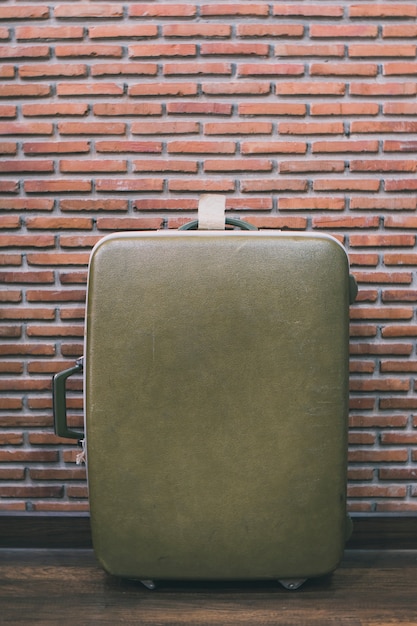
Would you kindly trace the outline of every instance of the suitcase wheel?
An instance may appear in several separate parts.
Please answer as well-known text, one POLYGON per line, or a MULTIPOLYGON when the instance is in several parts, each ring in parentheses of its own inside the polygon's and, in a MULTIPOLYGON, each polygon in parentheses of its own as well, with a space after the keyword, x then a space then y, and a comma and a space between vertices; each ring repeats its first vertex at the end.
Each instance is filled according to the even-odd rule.
POLYGON ((294 591, 300 588, 306 580, 307 579, 279 579, 279 583, 286 589, 292 591, 294 591))
POLYGON ((152 580, 140 580, 140 581, 147 589, 151 590, 155 590, 156 588, 156 583, 152 580))

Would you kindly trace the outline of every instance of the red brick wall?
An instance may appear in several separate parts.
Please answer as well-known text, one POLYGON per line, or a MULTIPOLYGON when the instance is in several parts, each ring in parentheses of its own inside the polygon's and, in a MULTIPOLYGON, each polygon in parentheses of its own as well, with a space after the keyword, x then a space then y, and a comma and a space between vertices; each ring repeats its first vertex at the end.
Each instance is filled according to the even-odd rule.
MULTIPOLYGON (((262 227, 333 232, 345 244, 360 288, 358 302, 352 309, 351 415, 349 500, 352 511, 417 511, 416 300, 417 117, 416 3, 355 1, 207 2, 17 2, 4 0, 0 8, 0 131, 1 287, 0 510, 87 510, 85 470, 73 463, 77 449, 53 436, 50 375, 70 365, 82 352, 86 268, 91 247, 101 237, 112 230, 171 228, 195 216, 198 196, 205 191, 227 194, 227 210, 262 227)), ((72 380, 69 407, 72 426, 81 425, 81 382, 72 380)))

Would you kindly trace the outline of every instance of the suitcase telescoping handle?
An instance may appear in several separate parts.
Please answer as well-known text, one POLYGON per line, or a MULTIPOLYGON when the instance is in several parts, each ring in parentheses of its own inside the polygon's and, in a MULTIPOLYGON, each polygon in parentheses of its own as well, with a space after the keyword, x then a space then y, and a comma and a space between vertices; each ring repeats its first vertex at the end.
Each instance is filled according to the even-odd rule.
POLYGON ((70 429, 67 424, 66 399, 66 381, 69 376, 83 371, 83 357, 76 360, 76 365, 55 375, 53 378, 53 407, 55 434, 61 437, 81 440, 84 436, 83 432, 70 429))

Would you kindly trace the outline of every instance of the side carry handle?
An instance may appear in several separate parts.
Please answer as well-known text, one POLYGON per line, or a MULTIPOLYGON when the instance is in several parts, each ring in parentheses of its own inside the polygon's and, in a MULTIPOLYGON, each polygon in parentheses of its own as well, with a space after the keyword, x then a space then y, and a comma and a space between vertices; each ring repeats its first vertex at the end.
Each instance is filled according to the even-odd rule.
POLYGON ((53 376, 53 407, 55 434, 61 437, 81 440, 84 436, 83 432, 70 429, 67 424, 66 401, 66 379, 73 374, 80 373, 83 371, 83 357, 76 360, 76 365, 53 376))

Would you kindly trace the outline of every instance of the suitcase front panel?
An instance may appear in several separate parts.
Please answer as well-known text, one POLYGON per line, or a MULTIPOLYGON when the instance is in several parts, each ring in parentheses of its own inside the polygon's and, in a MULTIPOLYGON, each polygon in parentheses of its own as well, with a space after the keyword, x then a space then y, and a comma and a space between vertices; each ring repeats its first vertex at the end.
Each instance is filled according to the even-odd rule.
POLYGON ((90 265, 87 313, 86 358, 86 422, 89 488, 94 549, 106 569, 111 573, 138 578, 202 578, 206 579, 308 577, 331 571, 341 558, 344 543, 348 366, 348 265, 344 249, 331 237, 235 232, 205 233, 192 232, 120 234, 106 238, 95 248, 90 265))

